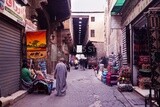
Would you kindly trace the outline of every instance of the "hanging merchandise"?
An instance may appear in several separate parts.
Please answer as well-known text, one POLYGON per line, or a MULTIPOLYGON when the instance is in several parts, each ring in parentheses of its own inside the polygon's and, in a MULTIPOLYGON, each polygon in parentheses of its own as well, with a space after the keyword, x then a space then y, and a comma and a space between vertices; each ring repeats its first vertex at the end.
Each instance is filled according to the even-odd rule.
POLYGON ((150 59, 151 61, 150 60, 151 68, 151 83, 150 92, 149 96, 150 106, 152 106, 152 103, 155 102, 160 106, 160 56, 159 58, 160 54, 160 26, 159 21, 160 23, 160 8, 150 8, 147 14, 146 13, 147 18, 148 32, 150 42, 149 40, 150 59), (154 92, 154 96, 152 96, 153 94, 151 90, 155 91, 154 92))
POLYGON ((27 43, 27 58, 30 59, 43 59, 47 58, 46 49, 46 31, 38 31, 34 32, 28 32, 26 33, 27 43))

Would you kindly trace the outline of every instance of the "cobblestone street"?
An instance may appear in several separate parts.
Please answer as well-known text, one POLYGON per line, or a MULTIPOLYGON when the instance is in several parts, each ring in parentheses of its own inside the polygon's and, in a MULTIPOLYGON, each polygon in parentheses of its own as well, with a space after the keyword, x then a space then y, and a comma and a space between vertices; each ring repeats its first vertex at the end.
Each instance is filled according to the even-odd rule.
POLYGON ((75 70, 72 68, 71 72, 68 72, 68 79, 67 77, 68 87, 67 92, 65 96, 59 97, 55 96, 56 91, 53 91, 51 95, 39 94, 29 94, 27 95, 22 99, 15 103, 12 107, 132 107, 130 103, 126 100, 124 96, 119 92, 115 86, 111 87, 104 84, 96 78, 95 74, 93 70, 87 70, 83 71, 79 69, 80 70, 75 70))

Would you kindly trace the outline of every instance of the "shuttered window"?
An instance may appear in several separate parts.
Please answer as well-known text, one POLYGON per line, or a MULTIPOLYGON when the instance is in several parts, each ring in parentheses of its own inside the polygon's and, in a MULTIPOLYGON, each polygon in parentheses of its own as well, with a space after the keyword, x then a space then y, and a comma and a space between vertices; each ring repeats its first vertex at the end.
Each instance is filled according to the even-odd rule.
POLYGON ((91 37, 95 37, 95 30, 91 30, 91 37))

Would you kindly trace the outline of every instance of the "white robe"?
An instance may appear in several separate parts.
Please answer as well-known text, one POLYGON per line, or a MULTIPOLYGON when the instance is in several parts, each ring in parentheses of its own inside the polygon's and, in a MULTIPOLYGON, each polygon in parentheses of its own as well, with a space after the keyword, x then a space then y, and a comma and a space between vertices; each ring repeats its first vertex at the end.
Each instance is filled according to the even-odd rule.
POLYGON ((56 90, 58 95, 62 95, 66 90, 66 84, 67 70, 66 66, 63 62, 59 62, 56 66, 55 71, 56 75, 55 73, 56 79, 56 90))

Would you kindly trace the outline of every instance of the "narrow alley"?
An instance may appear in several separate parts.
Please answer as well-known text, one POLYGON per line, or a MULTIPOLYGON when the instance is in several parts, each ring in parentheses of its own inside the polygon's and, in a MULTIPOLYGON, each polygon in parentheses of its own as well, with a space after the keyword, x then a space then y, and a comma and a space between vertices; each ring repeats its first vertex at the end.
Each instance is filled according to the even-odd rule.
POLYGON ((80 70, 81 69, 76 70, 72 68, 70 72, 68 72, 67 82, 68 86, 66 95, 64 96, 59 97, 55 96, 56 92, 57 91, 53 91, 51 95, 39 94, 29 94, 27 95, 22 99, 17 102, 13 105, 10 107, 144 107, 144 105, 138 106, 132 106, 121 93, 117 90, 116 86, 111 87, 104 84, 96 78, 95 74, 92 68, 88 70, 88 69, 84 71, 80 70))
POLYGON ((76 107, 160 107, 160 0, 0 0, 0 107, 76 107), (53 80, 58 81, 53 89, 53 80), (42 91, 47 94, 41 94, 42 91), (83 68, 78 68, 80 66, 83 68))

